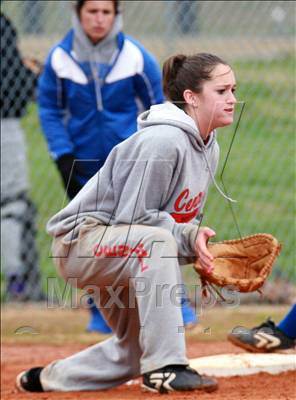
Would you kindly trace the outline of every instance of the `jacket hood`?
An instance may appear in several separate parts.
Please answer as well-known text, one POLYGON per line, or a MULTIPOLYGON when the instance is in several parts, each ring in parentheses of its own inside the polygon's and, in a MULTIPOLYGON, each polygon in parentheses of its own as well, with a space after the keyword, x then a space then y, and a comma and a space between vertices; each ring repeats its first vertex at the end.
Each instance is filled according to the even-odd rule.
POLYGON ((121 32, 123 23, 122 22, 122 16, 120 13, 116 15, 112 29, 106 37, 94 45, 88 37, 82 27, 79 19, 76 12, 74 10, 72 17, 72 24, 74 32, 74 38, 73 49, 75 53, 75 57, 79 62, 89 61, 91 57, 95 62, 110 64, 115 57, 118 50, 117 39, 118 34, 121 32))
POLYGON ((182 110, 170 102, 165 102, 167 103, 152 106, 149 110, 139 115, 137 120, 138 124, 138 129, 146 128, 155 125, 166 125, 176 127, 182 130, 186 134, 187 134, 192 145, 196 150, 201 152, 204 158, 208 168, 212 182, 222 197, 231 202, 237 202, 226 195, 216 182, 213 171, 212 171, 206 154, 208 149, 216 143, 216 131, 211 132, 209 139, 206 144, 204 142, 193 119, 182 110))
POLYGON ((150 110, 146 111, 139 115, 137 121, 138 125, 138 129, 146 128, 150 126, 157 125, 166 125, 173 126, 179 128, 185 132, 188 136, 194 148, 200 151, 207 148, 211 146, 215 137, 215 132, 211 133, 210 138, 206 144, 203 141, 201 137, 197 127, 193 119, 187 114, 182 110, 170 102, 166 102, 166 103, 158 105, 153 105, 150 110))

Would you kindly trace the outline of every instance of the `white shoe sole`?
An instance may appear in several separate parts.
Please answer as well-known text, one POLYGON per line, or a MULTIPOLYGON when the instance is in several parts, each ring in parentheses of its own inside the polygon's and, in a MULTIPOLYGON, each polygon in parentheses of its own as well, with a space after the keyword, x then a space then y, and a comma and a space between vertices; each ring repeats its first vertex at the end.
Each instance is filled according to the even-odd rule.
POLYGON ((154 389, 149 387, 144 384, 142 384, 141 387, 142 391, 146 392, 155 393, 159 393, 157 389, 154 389))
POLYGON ((18 374, 16 378, 15 385, 18 391, 23 392, 27 392, 23 387, 21 383, 21 379, 26 372, 27 371, 22 371, 22 372, 18 374))

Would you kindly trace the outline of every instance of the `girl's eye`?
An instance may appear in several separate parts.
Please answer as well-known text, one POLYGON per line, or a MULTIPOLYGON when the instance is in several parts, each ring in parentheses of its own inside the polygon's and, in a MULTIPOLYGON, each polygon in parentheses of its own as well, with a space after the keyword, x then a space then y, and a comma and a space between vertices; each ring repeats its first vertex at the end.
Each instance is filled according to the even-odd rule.
POLYGON ((232 93, 235 93, 236 92, 236 88, 233 88, 232 91, 232 93))
POLYGON ((223 94, 225 91, 225 89, 221 89, 217 91, 219 95, 220 94, 223 94))

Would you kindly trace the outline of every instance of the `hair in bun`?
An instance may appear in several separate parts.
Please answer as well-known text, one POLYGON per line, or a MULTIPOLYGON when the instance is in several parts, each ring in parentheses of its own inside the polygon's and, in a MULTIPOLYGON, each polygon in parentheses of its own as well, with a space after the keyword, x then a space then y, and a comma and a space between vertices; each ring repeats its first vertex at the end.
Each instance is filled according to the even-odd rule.
POLYGON ((164 93, 169 100, 176 104, 179 108, 183 109, 185 106, 185 102, 183 94, 186 89, 189 89, 197 93, 201 92, 203 83, 208 80, 212 79, 211 73, 218 64, 228 65, 229 64, 217 56, 207 53, 200 53, 190 56, 179 54, 172 56, 165 61, 163 67, 163 89, 164 93))

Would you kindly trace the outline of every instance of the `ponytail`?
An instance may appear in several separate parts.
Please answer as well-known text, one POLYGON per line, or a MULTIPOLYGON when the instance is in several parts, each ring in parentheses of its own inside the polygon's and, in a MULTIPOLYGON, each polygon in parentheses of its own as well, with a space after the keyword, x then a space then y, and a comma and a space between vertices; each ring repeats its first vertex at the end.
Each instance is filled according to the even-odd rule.
POLYGON ((167 98, 177 106, 182 109, 186 106, 183 94, 186 89, 189 89, 197 93, 200 93, 204 82, 212 79, 211 73, 218 64, 229 65, 220 58, 214 55, 206 53, 199 53, 192 56, 187 56, 180 54, 172 56, 165 61, 163 67, 163 91, 167 98))

